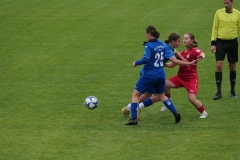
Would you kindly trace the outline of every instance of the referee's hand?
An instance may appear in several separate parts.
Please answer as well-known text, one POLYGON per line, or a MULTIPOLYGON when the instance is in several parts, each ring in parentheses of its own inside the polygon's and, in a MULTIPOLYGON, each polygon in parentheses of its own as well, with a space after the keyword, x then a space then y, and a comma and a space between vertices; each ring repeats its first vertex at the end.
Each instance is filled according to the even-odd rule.
POLYGON ((211 47, 211 52, 214 53, 216 52, 216 47, 217 46, 213 45, 211 47))

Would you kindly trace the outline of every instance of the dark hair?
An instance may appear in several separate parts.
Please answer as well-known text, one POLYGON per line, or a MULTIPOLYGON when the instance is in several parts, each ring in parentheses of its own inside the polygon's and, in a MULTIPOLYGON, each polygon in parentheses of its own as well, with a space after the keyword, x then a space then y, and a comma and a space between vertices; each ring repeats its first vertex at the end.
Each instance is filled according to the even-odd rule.
POLYGON ((163 41, 166 43, 170 43, 170 42, 178 40, 180 37, 181 36, 177 33, 176 32, 172 32, 169 36, 167 40, 163 41))
POLYGON ((198 43, 195 39, 194 35, 191 33, 187 33, 185 34, 189 35, 190 39, 193 40, 192 46, 197 47, 198 47, 198 43))
MULTIPOLYGON (((160 34, 154 26, 150 25, 146 28, 146 33, 147 33, 151 34, 154 38, 153 40, 149 40, 152 41, 156 41, 160 36, 160 34)), ((148 41, 144 41, 143 44, 144 46, 148 41)))

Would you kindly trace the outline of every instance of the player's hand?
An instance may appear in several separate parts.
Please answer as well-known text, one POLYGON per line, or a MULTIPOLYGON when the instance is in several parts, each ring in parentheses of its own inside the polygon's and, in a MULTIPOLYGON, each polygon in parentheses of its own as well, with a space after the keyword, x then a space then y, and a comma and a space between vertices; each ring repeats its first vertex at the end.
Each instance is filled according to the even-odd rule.
POLYGON ((213 45, 211 47, 211 52, 214 53, 216 52, 216 47, 217 46, 213 45))
POLYGON ((204 58, 202 55, 199 55, 196 60, 198 61, 196 62, 198 62, 204 58))
POLYGON ((205 58, 201 55, 197 56, 198 59, 202 59, 205 58))
POLYGON ((185 62, 189 62, 187 59, 183 58, 181 60, 185 62))
POLYGON ((133 67, 137 67, 136 66, 135 62, 132 63, 133 67))
POLYGON ((196 65, 198 61, 196 60, 198 59, 192 61, 191 60, 190 65, 196 65))

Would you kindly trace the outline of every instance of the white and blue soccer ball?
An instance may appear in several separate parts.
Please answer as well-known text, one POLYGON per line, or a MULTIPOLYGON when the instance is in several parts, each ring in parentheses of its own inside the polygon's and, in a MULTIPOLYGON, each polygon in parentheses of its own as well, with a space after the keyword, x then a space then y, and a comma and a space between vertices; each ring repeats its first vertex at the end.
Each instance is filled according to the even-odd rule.
POLYGON ((84 104, 88 109, 92 110, 96 108, 97 108, 99 103, 97 98, 94 96, 89 96, 85 99, 84 104))

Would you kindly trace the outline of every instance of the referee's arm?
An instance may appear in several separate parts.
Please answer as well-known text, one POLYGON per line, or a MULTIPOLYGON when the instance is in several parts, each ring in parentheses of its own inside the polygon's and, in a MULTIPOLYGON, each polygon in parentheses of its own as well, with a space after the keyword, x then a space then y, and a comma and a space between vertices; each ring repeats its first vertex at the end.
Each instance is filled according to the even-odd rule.
POLYGON ((219 22, 217 14, 217 12, 214 17, 213 26, 212 31, 211 42, 211 46, 214 45, 216 45, 216 41, 217 37, 218 29, 219 24, 217 23, 219 22))
POLYGON ((238 24, 238 37, 240 34, 240 17, 239 15, 238 24))

